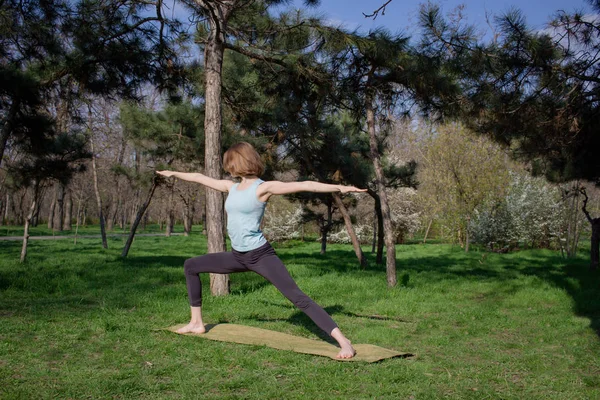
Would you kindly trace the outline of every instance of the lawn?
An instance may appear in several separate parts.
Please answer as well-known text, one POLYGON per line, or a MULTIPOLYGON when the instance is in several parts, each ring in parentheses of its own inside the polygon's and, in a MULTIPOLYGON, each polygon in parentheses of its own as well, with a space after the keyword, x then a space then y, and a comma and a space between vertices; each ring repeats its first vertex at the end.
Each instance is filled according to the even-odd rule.
MULTIPOLYGON (((64 236, 75 237, 75 232, 77 229, 77 235, 101 235, 100 225, 85 225, 77 227, 73 224, 72 230, 58 231, 59 230, 48 229, 46 224, 40 224, 37 226, 31 227, 29 232, 30 236, 64 236)), ((17 236, 22 237, 24 232, 22 226, 9 225, 5 226, 0 226, 0 237, 7 236, 17 236)), ((136 232, 144 234, 155 234, 164 233, 166 227, 155 224, 148 224, 146 225, 140 224, 136 232)), ((128 235, 130 231, 130 226, 128 225, 123 228, 116 226, 112 231, 107 231, 107 235, 128 235)), ((177 225, 173 228, 175 233, 183 233, 184 230, 182 225, 177 225)), ((201 225, 193 226, 193 230, 202 230, 201 225)))
MULTIPOLYGON (((197 230, 189 237, 138 237, 126 259, 119 258, 124 238, 109 238, 109 250, 102 250, 98 239, 43 241, 31 241, 27 264, 18 263, 21 242, 0 242, 0 399, 90 398, 155 399, 526 399, 600 399, 600 273, 588 273, 585 255, 569 262, 553 251, 531 250, 510 254, 496 254, 476 251, 466 254, 458 247, 441 244, 413 244, 397 246, 398 287, 387 288, 384 266, 377 266, 369 253, 370 265, 362 271, 349 245, 329 245, 327 255, 319 255, 319 244, 297 242, 274 245, 302 289, 329 312, 351 340, 414 353, 411 359, 392 359, 372 364, 343 362, 262 347, 216 342, 174 334, 159 329, 187 321, 189 312, 182 268, 184 259, 205 252, 206 240, 197 230)), ((316 339, 324 337, 312 323, 259 276, 251 274, 232 275, 231 296, 214 298, 205 291, 205 323, 228 322, 244 324, 316 339)))

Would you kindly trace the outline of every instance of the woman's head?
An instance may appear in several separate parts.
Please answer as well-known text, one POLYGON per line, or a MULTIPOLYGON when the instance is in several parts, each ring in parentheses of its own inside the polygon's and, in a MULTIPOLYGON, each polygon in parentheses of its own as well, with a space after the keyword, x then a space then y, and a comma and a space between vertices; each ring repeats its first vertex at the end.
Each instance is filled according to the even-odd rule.
POLYGON ((251 144, 244 142, 240 142, 230 147, 225 153, 223 157, 223 161, 224 169, 230 174, 235 177, 249 177, 254 176, 258 177, 262 175, 264 171, 264 165, 259 155, 251 144))

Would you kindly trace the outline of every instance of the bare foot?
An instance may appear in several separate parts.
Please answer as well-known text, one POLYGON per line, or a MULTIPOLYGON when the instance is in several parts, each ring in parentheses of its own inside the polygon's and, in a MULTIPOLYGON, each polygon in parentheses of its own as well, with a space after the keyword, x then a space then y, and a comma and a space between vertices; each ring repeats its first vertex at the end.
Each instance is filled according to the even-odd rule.
POLYGON ((352 346, 350 341, 345 341, 348 342, 341 345, 341 349, 339 353, 337 354, 336 358, 341 359, 347 359, 351 358, 355 356, 356 352, 352 346))
POLYGON ((191 322, 189 324, 177 330, 176 333, 184 334, 185 333, 192 333, 201 334, 206 332, 206 329, 203 323, 199 323, 191 322))

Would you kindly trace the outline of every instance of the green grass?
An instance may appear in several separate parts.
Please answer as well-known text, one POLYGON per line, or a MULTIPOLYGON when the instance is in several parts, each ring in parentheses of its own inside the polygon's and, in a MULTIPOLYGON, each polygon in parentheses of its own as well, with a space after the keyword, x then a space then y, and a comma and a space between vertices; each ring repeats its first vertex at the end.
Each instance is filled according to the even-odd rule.
MULTIPOLYGON (((39 224, 38 226, 30 228, 29 236, 75 236, 76 227, 73 223, 72 230, 59 231, 57 230, 48 229, 46 224, 39 224)), ((24 230, 22 226, 7 225, 9 226, 0 226, 0 237, 5 236, 23 236, 24 230)), ((77 235, 100 235, 100 225, 86 225, 77 227, 77 235)), ((164 233, 165 227, 161 228, 159 224, 148 224, 144 227, 141 223, 135 233, 164 233)), ((117 226, 111 231, 106 232, 109 235, 116 235, 129 234, 130 230, 130 225, 127 225, 124 229, 117 226)), ((177 225, 173 228, 175 233, 182 233, 184 230, 182 225, 177 225)), ((202 226, 198 225, 191 228, 201 233, 202 226)))
MULTIPOLYGON (((186 258, 206 252, 205 239, 197 232, 189 237, 139 237, 126 260, 119 258, 124 238, 109 238, 109 250, 101 250, 98 239, 83 239, 75 246, 71 240, 30 242, 28 263, 19 265, 20 242, 0 242, 0 399, 90 398, 157 399, 440 399, 600 399, 600 276, 589 272, 585 258, 566 261, 553 251, 533 250, 504 255, 479 252, 466 253, 451 245, 398 245, 398 287, 387 288, 384 266, 376 266, 371 255, 368 269, 359 269, 350 246, 329 245, 327 255, 319 255, 319 243, 291 243, 276 245, 276 249, 303 290, 330 312, 347 336, 357 343, 369 343, 417 354, 413 359, 392 359, 372 364, 343 362, 262 347, 208 341, 157 330, 189 319, 182 265, 186 258)), ((324 338, 317 328, 259 276, 251 274, 232 275, 232 296, 215 298, 205 294, 205 323, 235 322, 313 338, 324 338)))

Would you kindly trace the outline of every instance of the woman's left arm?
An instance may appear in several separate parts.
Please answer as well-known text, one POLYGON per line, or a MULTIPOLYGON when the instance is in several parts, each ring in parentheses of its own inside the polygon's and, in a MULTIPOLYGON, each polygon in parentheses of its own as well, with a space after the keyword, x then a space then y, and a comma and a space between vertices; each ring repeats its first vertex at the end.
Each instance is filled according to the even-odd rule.
POLYGON ((341 193, 358 192, 366 192, 368 189, 361 189, 351 186, 327 184, 314 181, 292 182, 269 181, 260 185, 257 190, 257 196, 261 202, 267 201, 271 195, 280 195, 301 192, 330 193, 337 192, 341 193))

